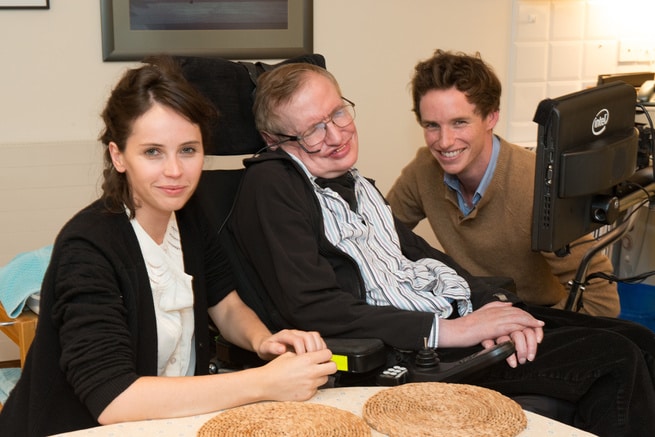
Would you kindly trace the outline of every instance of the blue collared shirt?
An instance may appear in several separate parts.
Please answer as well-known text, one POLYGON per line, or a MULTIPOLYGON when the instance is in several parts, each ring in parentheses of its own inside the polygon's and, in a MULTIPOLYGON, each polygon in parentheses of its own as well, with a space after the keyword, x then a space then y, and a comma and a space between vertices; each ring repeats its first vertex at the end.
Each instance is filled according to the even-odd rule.
POLYGON ((444 176, 444 180, 445 184, 457 193, 458 205, 460 210, 464 216, 468 216, 481 199, 489 185, 494 173, 496 166, 500 150, 500 141, 498 137, 494 135, 492 143, 492 153, 489 164, 481 181, 472 199, 472 204, 468 205, 463 196, 460 186, 460 182, 456 175, 445 173, 444 176))

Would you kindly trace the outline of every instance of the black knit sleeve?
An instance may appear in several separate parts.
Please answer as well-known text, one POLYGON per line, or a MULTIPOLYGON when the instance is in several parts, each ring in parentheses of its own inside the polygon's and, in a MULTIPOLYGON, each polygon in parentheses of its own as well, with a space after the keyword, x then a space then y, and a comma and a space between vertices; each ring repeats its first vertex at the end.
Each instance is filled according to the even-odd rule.
POLYGON ((75 393, 97 419, 109 403, 137 379, 135 346, 143 339, 132 337, 130 329, 130 316, 124 300, 124 294, 133 294, 137 273, 129 270, 129 259, 119 269, 110 255, 103 253, 98 243, 80 236, 73 236, 61 242, 53 256, 54 291, 54 304, 51 311, 52 321, 59 334, 61 349, 60 366, 75 393))

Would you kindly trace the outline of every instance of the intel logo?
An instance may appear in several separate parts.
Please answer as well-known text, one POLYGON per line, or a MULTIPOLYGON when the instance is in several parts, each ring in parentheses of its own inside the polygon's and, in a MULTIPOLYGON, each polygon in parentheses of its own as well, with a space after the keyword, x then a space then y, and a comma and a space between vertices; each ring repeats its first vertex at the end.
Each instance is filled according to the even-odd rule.
POLYGON ((609 119, 609 111, 606 109, 601 109, 596 115, 593 120, 592 127, 592 133, 595 135, 599 135, 603 133, 607 126, 609 119))

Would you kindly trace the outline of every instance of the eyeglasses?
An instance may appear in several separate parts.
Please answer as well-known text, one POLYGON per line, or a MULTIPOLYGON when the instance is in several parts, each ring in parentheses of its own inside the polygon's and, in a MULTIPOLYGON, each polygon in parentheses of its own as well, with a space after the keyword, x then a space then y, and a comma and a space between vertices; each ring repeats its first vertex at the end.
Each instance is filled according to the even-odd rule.
POLYGON ((356 113, 354 108, 355 104, 351 101, 344 97, 341 97, 346 103, 331 114, 327 120, 316 124, 299 136, 279 133, 275 133, 274 135, 285 138, 274 145, 278 145, 290 141, 298 142, 301 148, 308 153, 315 153, 319 151, 310 151, 303 146, 303 142, 307 148, 312 148, 322 143, 327 135, 327 125, 331 122, 336 126, 340 128, 346 127, 354 121, 356 113))

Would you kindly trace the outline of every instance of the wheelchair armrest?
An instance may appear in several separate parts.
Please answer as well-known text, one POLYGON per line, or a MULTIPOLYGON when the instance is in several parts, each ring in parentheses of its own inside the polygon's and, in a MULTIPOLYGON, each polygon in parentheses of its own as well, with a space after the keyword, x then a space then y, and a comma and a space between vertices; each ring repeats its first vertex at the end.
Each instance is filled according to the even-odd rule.
MULTIPOLYGON (((366 373, 384 367, 387 359, 387 351, 383 342, 378 339, 360 339, 326 338, 326 344, 333 354, 332 360, 337 364, 338 371, 353 373, 366 373)), ((215 335, 217 361, 234 368, 257 367, 267 363, 253 352, 241 348, 227 341, 221 335, 215 335)))
POLYGON ((333 354, 332 360, 337 364, 337 370, 352 373, 365 373, 382 368, 387 364, 387 349, 382 341, 374 338, 364 339, 336 338, 326 338, 325 342, 333 354))
MULTIPOLYGON (((352 381, 365 381, 361 378, 366 374, 372 375, 378 385, 394 385, 409 382, 463 382, 483 377, 486 369, 495 364, 504 360, 515 351, 513 343, 509 341, 481 351, 454 362, 440 362, 436 360, 434 364, 426 365, 415 360, 415 356, 422 352, 407 354, 405 362, 398 362, 401 366, 405 366, 407 371, 405 376, 390 378, 386 376, 385 368, 388 363, 388 349, 381 340, 372 338, 368 339, 326 338, 326 344, 333 354, 332 360, 337 364, 337 370, 344 374, 350 374, 355 377, 352 381)), ((253 352, 245 350, 228 342, 219 334, 214 337, 216 345, 216 357, 222 367, 233 370, 260 366, 266 363, 253 352)))

